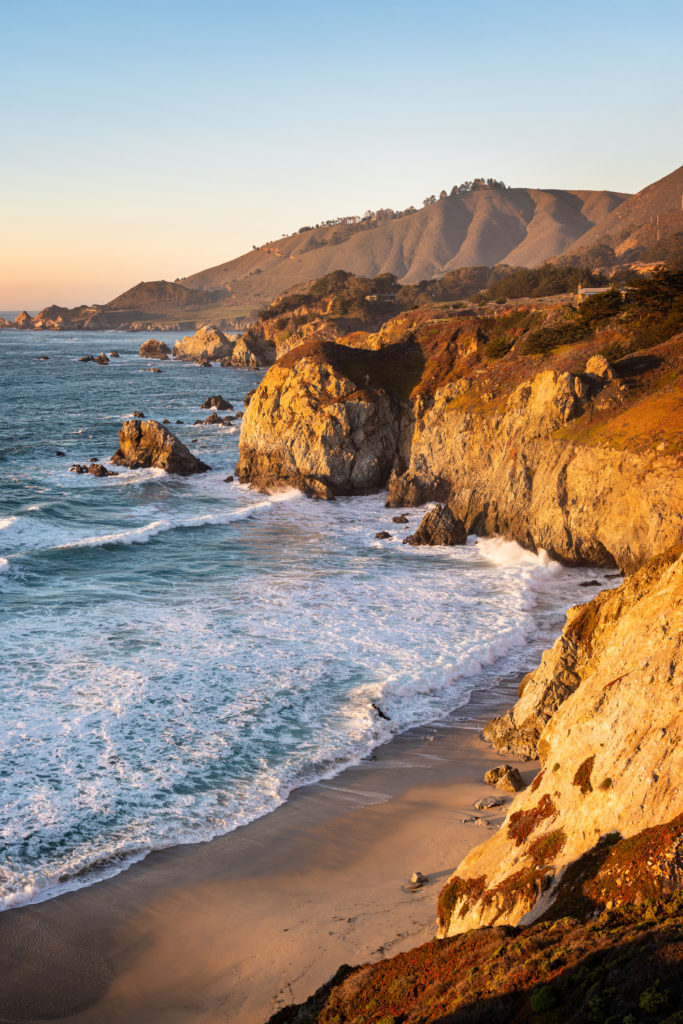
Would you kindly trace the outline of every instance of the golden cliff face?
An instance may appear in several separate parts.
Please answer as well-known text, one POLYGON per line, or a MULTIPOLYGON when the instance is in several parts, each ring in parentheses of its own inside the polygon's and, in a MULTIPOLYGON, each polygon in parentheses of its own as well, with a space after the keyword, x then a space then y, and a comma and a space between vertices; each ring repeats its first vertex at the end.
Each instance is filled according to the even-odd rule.
MULTIPOLYGON (((645 567, 615 591, 602 594, 569 614, 565 632, 525 684, 521 698, 512 713, 513 720, 541 722, 547 713, 547 700, 556 672, 561 680, 569 665, 579 681, 546 721, 537 743, 542 769, 530 787, 514 799, 503 825, 491 839, 468 854, 440 896, 439 936, 454 935, 483 925, 528 923, 547 913, 570 866, 616 833, 625 838, 664 826, 683 814, 683 612, 683 555, 680 547, 645 567)), ((680 826, 649 852, 646 866, 634 861, 629 870, 657 873, 662 890, 679 888, 683 879, 683 849, 680 826)), ((622 879, 603 891, 602 906, 616 906, 629 899, 628 870, 622 879)))
POLYGON ((470 343, 465 357, 456 347, 443 358, 448 370, 431 390, 424 383, 436 375, 430 353, 414 341, 364 351, 330 343, 311 343, 289 354, 268 371, 245 414, 240 445, 239 478, 261 487, 287 483, 324 496, 364 492, 388 485, 390 506, 413 505, 430 500, 446 500, 471 533, 505 535, 532 549, 542 548, 567 563, 614 565, 627 572, 683 538, 683 478, 678 460, 663 451, 642 452, 622 446, 579 443, 562 435, 598 416, 606 405, 624 400, 617 381, 591 373, 550 369, 533 372, 539 363, 529 362, 526 376, 513 389, 491 388, 479 379, 476 362, 457 375, 458 361, 478 358, 470 343))

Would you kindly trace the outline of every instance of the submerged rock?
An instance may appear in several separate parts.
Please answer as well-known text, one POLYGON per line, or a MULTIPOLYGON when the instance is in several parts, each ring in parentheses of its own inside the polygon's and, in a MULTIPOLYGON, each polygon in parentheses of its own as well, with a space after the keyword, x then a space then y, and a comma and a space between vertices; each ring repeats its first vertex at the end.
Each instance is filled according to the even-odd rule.
POLYGON ((455 517, 448 505, 439 505, 424 516, 416 532, 404 539, 403 543, 414 546, 423 545, 433 546, 442 545, 463 545, 467 539, 467 533, 463 522, 455 517))
POLYGON ((192 454, 186 446, 161 423, 151 420, 145 421, 131 420, 124 423, 119 432, 120 447, 112 458, 112 463, 133 468, 156 467, 174 474, 185 476, 207 471, 211 468, 192 454))

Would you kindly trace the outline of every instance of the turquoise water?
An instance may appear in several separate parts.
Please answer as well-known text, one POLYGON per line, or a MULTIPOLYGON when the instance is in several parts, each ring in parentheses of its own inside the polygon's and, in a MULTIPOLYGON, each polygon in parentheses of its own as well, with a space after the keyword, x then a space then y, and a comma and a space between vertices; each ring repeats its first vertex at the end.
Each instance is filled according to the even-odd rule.
MULTIPOLYGON (((34 901, 115 873, 156 848, 220 835, 275 808, 297 784, 334 774, 398 731, 465 706, 474 688, 495 692, 501 675, 532 667, 561 625, 567 605, 586 599, 587 570, 567 570, 495 538, 456 549, 413 549, 397 543, 406 528, 394 525, 380 495, 317 503, 291 491, 268 497, 223 479, 234 471, 238 450, 238 427, 192 426, 204 398, 219 392, 238 409, 261 373, 164 361, 161 375, 143 372, 151 363, 136 356, 142 335, 2 331, 0 335, 2 406, 0 413, 0 619, 3 685, 0 689, 0 907, 34 901), (183 480, 156 470, 125 471, 105 480, 67 472, 70 464, 97 457, 106 462, 117 447, 117 428, 135 411, 163 420, 213 471, 183 480), (103 350, 122 353, 107 366, 78 362, 78 356, 103 350), (379 702, 392 721, 378 719, 371 702, 379 702), (381 528, 396 534, 392 542, 374 539, 381 528)), ((422 513, 409 511, 411 528, 422 513)))

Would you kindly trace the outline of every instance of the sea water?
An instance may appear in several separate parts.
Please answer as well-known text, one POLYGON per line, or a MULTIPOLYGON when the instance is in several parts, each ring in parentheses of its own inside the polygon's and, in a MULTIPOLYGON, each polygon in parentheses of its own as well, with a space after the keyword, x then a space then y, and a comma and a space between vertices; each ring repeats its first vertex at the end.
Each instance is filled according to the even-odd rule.
POLYGON ((423 512, 408 509, 409 526, 394 524, 381 494, 319 502, 289 490, 268 496, 231 481, 238 455, 239 421, 233 426, 193 425, 205 397, 219 393, 239 411, 263 372, 139 359, 140 334, 24 332, 0 331, 2 402, 0 414, 0 908, 35 901, 116 873, 157 848, 221 835, 275 808, 303 782, 329 777, 366 756, 395 733, 466 707, 474 690, 497 696, 502 676, 532 668, 561 627, 567 607, 591 595, 579 586, 595 573, 567 569, 500 539, 470 540, 465 547, 421 549, 401 544, 423 512), (108 465, 122 421, 138 411, 162 421, 213 468, 206 474, 181 479, 155 469, 125 470, 105 479, 69 473, 69 465, 96 457, 108 465), (79 362, 80 355, 116 350, 108 366, 79 362), (374 535, 385 528, 393 537, 380 542, 374 535))

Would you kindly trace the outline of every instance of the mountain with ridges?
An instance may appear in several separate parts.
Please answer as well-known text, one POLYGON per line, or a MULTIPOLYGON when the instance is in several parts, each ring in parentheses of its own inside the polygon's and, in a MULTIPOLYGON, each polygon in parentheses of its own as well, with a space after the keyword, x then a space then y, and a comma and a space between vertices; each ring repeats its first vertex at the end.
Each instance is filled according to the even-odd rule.
POLYGON ((333 224, 307 229, 257 248, 233 260, 179 280, 184 287, 204 290, 230 287, 237 299, 254 304, 264 303, 298 283, 318 278, 339 268, 367 278, 393 272, 403 284, 438 277, 459 267, 505 263, 512 266, 536 266, 562 253, 621 204, 627 196, 617 192, 578 191, 508 188, 497 186, 447 196, 415 211, 393 216, 388 210, 356 223, 333 224))

